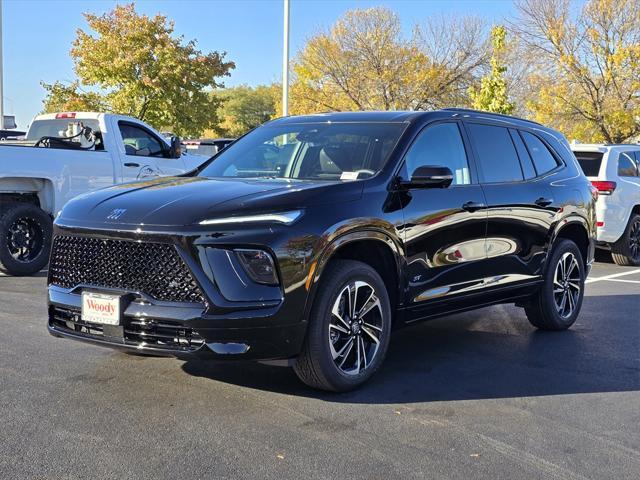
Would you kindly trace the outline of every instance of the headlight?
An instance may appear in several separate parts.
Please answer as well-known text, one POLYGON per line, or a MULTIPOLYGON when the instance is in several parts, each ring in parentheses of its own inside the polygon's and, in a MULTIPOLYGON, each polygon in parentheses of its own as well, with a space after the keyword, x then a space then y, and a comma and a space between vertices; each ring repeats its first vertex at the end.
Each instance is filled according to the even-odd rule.
POLYGON ((204 220, 198 223, 201 225, 218 225, 244 223, 256 223, 261 222, 272 223, 291 224, 302 215, 302 210, 296 210, 287 212, 262 214, 246 216, 230 217, 204 220))
POLYGON ((243 266, 244 269, 251 279, 257 283, 269 285, 278 285, 278 279, 273 259, 270 254, 262 250, 246 249, 234 249, 235 253, 243 266))

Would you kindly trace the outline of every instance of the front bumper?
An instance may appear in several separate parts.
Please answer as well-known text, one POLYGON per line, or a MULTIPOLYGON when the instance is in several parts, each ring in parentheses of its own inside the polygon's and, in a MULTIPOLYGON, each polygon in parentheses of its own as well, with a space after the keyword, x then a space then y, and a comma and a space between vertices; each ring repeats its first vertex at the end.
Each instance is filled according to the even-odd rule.
POLYGON ((306 324, 302 322, 289 325, 273 325, 273 317, 263 317, 262 326, 254 319, 252 327, 237 327, 237 319, 235 327, 224 326, 228 321, 209 317, 203 313, 203 308, 195 306, 158 306, 134 300, 124 310, 121 325, 114 327, 84 322, 81 318, 81 295, 68 293, 53 286, 49 288, 49 307, 48 330, 52 336, 72 339, 134 353, 175 357, 184 359, 197 358, 227 360, 231 359, 264 360, 288 359, 297 355, 304 337, 306 324), (205 325, 218 325, 214 328, 205 325))
MULTIPOLYGON (((70 281, 71 285, 62 286, 52 282, 52 269, 50 264, 48 295, 48 330, 53 335, 137 353, 188 358, 198 357, 220 359, 277 360, 292 358, 299 354, 305 337, 307 323, 303 312, 307 295, 302 279, 305 274, 304 269, 296 265, 308 266, 308 260, 290 257, 300 254, 289 246, 290 238, 272 229, 265 244, 279 255, 288 269, 282 276, 282 287, 269 287, 278 291, 277 295, 258 288, 245 288, 240 292, 249 298, 228 298, 219 284, 221 279, 202 268, 211 266, 203 252, 208 248, 223 248, 229 245, 253 245, 247 239, 256 237, 255 232, 239 232, 222 236, 210 232, 100 231, 56 224, 54 234, 59 235, 96 238, 104 241, 153 242, 173 245, 202 293, 203 301, 195 303, 157 299, 140 290, 123 285, 116 287, 101 287, 99 283, 70 281), (100 292, 121 295, 126 305, 117 328, 84 322, 81 318, 82 292, 84 288, 100 292), (231 244, 228 240, 232 235, 236 239, 231 244)), ((110 268, 108 279, 113 278, 113 272, 124 272, 122 278, 131 273, 131 261, 116 258, 100 268, 110 268)), ((171 272, 155 268, 153 275, 164 276, 171 272)), ((61 268, 65 269, 70 260, 61 254, 61 268)), ((214 265, 212 271, 224 272, 227 265, 214 265)), ((90 265, 97 265, 87 254, 90 265)))

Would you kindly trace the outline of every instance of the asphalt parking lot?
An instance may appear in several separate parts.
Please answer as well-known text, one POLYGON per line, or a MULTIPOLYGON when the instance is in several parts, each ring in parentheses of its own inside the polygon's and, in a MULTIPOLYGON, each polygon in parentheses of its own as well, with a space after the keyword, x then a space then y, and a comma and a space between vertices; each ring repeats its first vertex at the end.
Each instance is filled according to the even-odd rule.
POLYGON ((300 384, 291 370, 250 364, 224 365, 135 356, 48 336, 45 325, 45 276, 26 278, 0 277, 0 478, 30 478, 350 478, 573 479, 640 478, 640 269, 598 262, 591 273, 581 317, 570 331, 558 333, 538 332, 529 325, 522 311, 512 306, 498 306, 431 322, 396 333, 382 372, 360 391, 337 395, 314 392, 300 384))

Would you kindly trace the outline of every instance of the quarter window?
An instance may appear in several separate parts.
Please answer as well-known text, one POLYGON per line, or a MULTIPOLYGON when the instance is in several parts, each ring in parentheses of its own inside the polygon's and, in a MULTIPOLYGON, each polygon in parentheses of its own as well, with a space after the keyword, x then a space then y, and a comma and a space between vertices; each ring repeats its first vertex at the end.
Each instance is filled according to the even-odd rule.
POLYGON ((627 177, 638 177, 638 167, 633 152, 624 152, 620 153, 618 161, 618 176, 627 177))
POLYGON ((126 155, 143 156, 164 156, 164 150, 159 140, 149 132, 139 127, 130 124, 120 123, 119 127, 125 148, 126 155))
POLYGON ((557 161, 543 142, 536 136, 528 132, 521 132, 523 138, 535 165, 538 175, 541 175, 555 169, 558 165, 557 161))
POLYGON ((536 177, 536 172, 533 165, 532 160, 518 132, 515 130, 509 129, 510 133, 520 159, 522 168, 524 173, 525 179, 530 179, 536 177))
POLYGON ((405 157, 406 176, 410 177, 419 166, 434 165, 449 167, 453 174, 453 185, 470 184, 470 178, 468 162, 466 153, 458 125, 454 123, 442 123, 428 128, 421 132, 405 157))
POLYGON ((522 181, 524 177, 518 156, 509 132, 507 128, 488 125, 470 123, 468 126, 469 133, 476 150, 482 173, 482 178, 485 183, 489 183, 522 181))

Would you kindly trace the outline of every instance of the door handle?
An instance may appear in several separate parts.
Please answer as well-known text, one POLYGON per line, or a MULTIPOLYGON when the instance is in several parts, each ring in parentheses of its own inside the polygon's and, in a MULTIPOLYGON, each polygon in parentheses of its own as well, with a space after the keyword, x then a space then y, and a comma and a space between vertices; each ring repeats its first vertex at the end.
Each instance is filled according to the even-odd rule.
POLYGON ((469 212, 473 212, 482 209, 487 208, 486 204, 480 202, 468 201, 462 205, 462 209, 469 212))
POLYGON ((535 199, 535 204, 542 207, 546 207, 552 204, 553 203, 553 199, 549 198, 541 197, 536 200, 535 199))
POLYGON ((128 167, 136 168, 140 167, 140 164, 133 162, 128 162, 123 164, 125 165, 123 166, 128 167))

